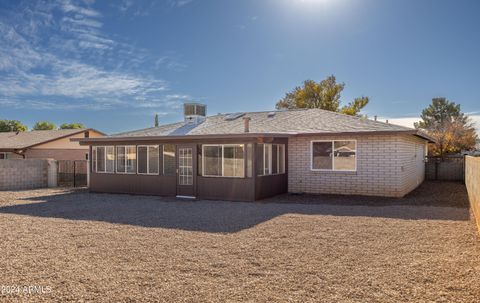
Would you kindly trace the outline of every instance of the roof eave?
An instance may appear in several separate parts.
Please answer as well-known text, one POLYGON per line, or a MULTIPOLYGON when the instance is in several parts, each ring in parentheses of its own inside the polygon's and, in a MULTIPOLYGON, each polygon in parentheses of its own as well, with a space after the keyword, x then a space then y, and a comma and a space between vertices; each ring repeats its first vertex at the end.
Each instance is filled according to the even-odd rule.
POLYGON ((179 141, 190 140, 213 139, 252 138, 277 137, 283 137, 285 138, 295 136, 326 136, 339 135, 343 136, 360 135, 390 135, 407 134, 414 135, 434 144, 435 140, 426 134, 420 131, 412 129, 412 130, 377 131, 367 131, 345 132, 322 132, 300 133, 253 133, 231 134, 221 134, 199 135, 166 136, 138 136, 116 137, 84 138, 72 138, 71 141, 76 141, 80 143, 80 145, 88 145, 105 142, 124 142, 147 141, 179 141))
POLYGON ((190 140, 213 139, 251 138, 276 137, 282 137, 286 138, 291 136, 295 134, 283 133, 243 133, 241 134, 221 134, 199 135, 166 136, 138 136, 116 137, 87 138, 72 138, 71 141, 78 141, 82 145, 90 145, 99 142, 114 142, 155 141, 169 141, 190 140))

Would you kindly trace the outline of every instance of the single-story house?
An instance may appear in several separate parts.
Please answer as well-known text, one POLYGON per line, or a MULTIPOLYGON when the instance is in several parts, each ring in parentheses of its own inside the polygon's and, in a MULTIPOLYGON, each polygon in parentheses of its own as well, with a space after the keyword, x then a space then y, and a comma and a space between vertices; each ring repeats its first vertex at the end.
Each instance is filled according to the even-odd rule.
POLYGON ((430 137, 414 129, 318 109, 285 110, 265 112, 247 112, 206 116, 206 106, 199 104, 186 104, 184 121, 166 125, 98 138, 87 138, 79 140, 81 145, 89 145, 92 155, 90 183, 90 190, 96 192, 141 194, 251 201, 283 193, 346 194, 402 197, 424 181, 424 158, 430 137))
POLYGON ((86 138, 95 138, 104 136, 106 134, 94 129, 65 129, 63 130, 42 130, 23 132, 0 132, 0 160, 5 159, 26 159, 39 158, 43 159, 48 158, 58 160, 86 160, 89 152, 88 147, 79 145, 79 142, 72 142, 71 139, 75 138, 79 139, 86 138))

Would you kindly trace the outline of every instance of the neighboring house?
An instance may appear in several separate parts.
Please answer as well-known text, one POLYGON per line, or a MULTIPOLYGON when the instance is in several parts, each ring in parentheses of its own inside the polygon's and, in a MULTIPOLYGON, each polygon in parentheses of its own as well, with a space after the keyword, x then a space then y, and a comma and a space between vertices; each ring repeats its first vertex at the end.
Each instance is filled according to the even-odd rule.
POLYGON ((401 197, 417 187, 424 179, 424 159, 427 143, 433 140, 418 130, 318 109, 222 114, 205 117, 206 108, 198 104, 185 104, 185 121, 177 123, 99 138, 87 138, 79 141, 91 147, 92 159, 90 182, 90 191, 101 192, 147 194, 232 200, 251 201, 287 192, 298 193, 308 193, 351 194, 401 197))
POLYGON ((68 129, 66 130, 46 130, 23 132, 0 132, 0 159, 50 158, 57 160, 83 160, 87 159, 88 153, 88 147, 82 146, 77 142, 73 142, 69 139, 77 138, 78 139, 91 137, 92 138, 101 137, 106 134, 93 129, 68 129))

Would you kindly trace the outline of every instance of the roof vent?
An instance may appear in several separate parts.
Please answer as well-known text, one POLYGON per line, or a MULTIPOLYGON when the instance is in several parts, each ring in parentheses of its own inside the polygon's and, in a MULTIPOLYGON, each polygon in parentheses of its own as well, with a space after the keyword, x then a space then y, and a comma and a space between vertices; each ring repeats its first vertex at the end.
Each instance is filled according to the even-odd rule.
POLYGON ((274 111, 270 112, 267 114, 268 119, 269 118, 273 118, 276 114, 276 112, 272 112, 274 111))
POLYGON ((195 124, 203 122, 206 118, 206 105, 198 103, 185 103, 184 106, 184 118, 185 122, 191 123, 195 123, 195 124))
POLYGON ((225 120, 229 121, 234 120, 245 115, 245 113, 240 112, 238 113, 234 113, 228 114, 225 118, 225 120))

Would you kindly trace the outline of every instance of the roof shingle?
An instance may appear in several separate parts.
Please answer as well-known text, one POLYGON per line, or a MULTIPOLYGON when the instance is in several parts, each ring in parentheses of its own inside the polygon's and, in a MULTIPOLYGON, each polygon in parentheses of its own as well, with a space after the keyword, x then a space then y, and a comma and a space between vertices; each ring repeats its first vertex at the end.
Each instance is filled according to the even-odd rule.
POLYGON ((21 149, 53 140, 85 131, 88 129, 65 129, 63 130, 45 130, 22 132, 0 132, 0 149, 21 149))
MULTIPOLYGON (((408 131, 413 131, 413 129, 401 126, 333 112, 319 109, 302 109, 300 110, 285 110, 275 111, 273 115, 269 114, 273 111, 263 112, 247 112, 243 117, 250 117, 250 133, 267 134, 296 134, 323 133, 327 134, 332 133, 385 132, 408 131)), ((198 124, 193 124, 185 122, 181 122, 150 128, 117 134, 110 136, 110 138, 123 137, 138 137, 153 136, 157 137, 170 136, 199 135, 217 135, 244 134, 244 123, 242 117, 233 120, 226 119, 229 114, 220 114, 218 115, 206 117, 205 122, 198 124)))

